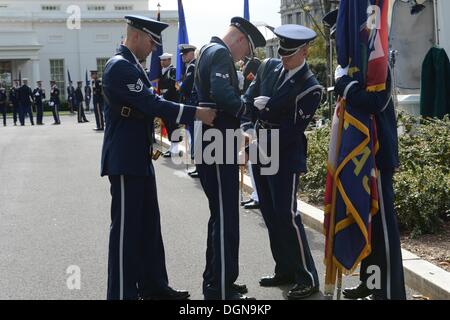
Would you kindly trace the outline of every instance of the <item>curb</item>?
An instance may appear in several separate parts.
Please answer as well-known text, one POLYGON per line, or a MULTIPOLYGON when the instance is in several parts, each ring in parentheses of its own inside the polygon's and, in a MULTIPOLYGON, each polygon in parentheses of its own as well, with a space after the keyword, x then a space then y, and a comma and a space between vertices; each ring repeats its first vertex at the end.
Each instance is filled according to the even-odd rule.
MULTIPOLYGON (((406 250, 402 249, 402 253, 405 281, 406 285, 424 296, 433 300, 450 300, 450 273, 442 269, 406 250)), ((302 201, 298 200, 297 203, 298 210, 302 216, 303 223, 307 226, 323 235, 323 223, 324 213, 322 210, 302 201)), ((244 175, 244 191, 251 193, 252 191, 250 176, 244 175)), ((167 147, 170 145, 168 140, 163 138, 163 144, 167 147)), ((178 148, 184 152, 185 148, 183 145, 178 148)))

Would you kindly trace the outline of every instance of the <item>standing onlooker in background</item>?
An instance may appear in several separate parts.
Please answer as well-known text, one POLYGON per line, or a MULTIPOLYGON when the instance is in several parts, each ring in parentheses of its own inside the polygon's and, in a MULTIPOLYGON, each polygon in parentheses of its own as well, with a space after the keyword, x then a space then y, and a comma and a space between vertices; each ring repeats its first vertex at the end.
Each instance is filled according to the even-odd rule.
POLYGON ((69 108, 71 114, 74 114, 75 101, 75 90, 72 84, 72 80, 71 82, 70 80, 69 85, 67 88, 68 98, 67 100, 69 108))
MULTIPOLYGON (((170 101, 175 102, 179 102, 179 95, 176 88, 176 68, 172 64, 172 54, 166 53, 160 56, 162 72, 161 78, 159 82, 159 88, 164 99, 170 101)), ((171 148, 162 156, 166 157, 170 157, 173 155, 178 153, 178 145, 180 141, 181 143, 181 138, 179 139, 172 140, 172 134, 179 126, 174 122, 167 119, 162 119, 166 127, 169 139, 171 143, 171 148)))
POLYGON ((44 101, 46 97, 45 95, 45 91, 42 87, 42 81, 38 80, 40 81, 37 81, 37 86, 33 91, 33 98, 36 108, 36 119, 37 125, 43 125, 43 101, 44 101))
POLYGON ((18 80, 14 80, 14 84, 9 93, 9 99, 12 105, 13 109, 13 117, 14 125, 16 126, 19 113, 19 103, 18 94, 19 86, 19 82, 18 80))
POLYGON ((3 117, 3 125, 6 126, 6 102, 7 98, 6 89, 4 88, 2 83, 0 83, 0 112, 2 113, 3 117))
POLYGON ((56 84, 56 81, 52 80, 51 81, 51 86, 50 99, 49 106, 51 107, 54 119, 54 121, 53 125, 59 125, 61 124, 59 114, 60 100, 59 96, 60 92, 56 84))
MULTIPOLYGON (((197 105, 196 96, 193 92, 195 73, 195 63, 196 65, 195 53, 196 47, 192 45, 186 44, 180 44, 179 47, 183 62, 186 66, 186 70, 181 84, 179 89, 180 95, 181 103, 192 105, 197 105)), ((190 136, 190 141, 191 159, 194 160, 194 134, 195 121, 187 125, 190 136)), ((197 169, 196 168, 187 174, 193 178, 199 178, 197 169)), ((197 123, 200 125, 202 123, 197 123)))
MULTIPOLYGON (((262 62, 256 57, 252 59, 245 58, 244 66, 242 71, 244 80, 243 85, 243 92, 245 93, 255 78, 258 70, 262 62)), ((247 169, 251 180, 253 192, 252 192, 249 200, 241 202, 241 206, 248 210, 253 209, 258 209, 260 208, 258 195, 254 178, 253 174, 252 165, 251 161, 247 161, 247 169)), ((251 129, 255 129, 256 118, 252 119, 243 119, 241 120, 244 131, 247 131, 251 129)), ((255 136, 251 138, 256 138, 255 136)))
POLYGON ((103 97, 102 84, 100 80, 98 78, 98 71, 95 70, 91 71, 92 84, 93 98, 94 110, 96 122, 97 127, 93 130, 98 131, 104 131, 104 117, 103 113, 104 107, 103 97))
POLYGON ((87 81, 84 88, 85 100, 86 108, 85 108, 87 112, 90 112, 90 105, 92 93, 92 89, 91 88, 90 83, 91 82, 87 81))
POLYGON ((33 117, 32 108, 33 97, 31 88, 28 85, 28 79, 24 78, 22 87, 20 87, 18 93, 19 93, 18 98, 19 96, 19 115, 21 126, 25 126, 25 117, 28 115, 30 119, 31 125, 34 125, 33 117))
POLYGON ((75 91, 75 104, 77 108, 78 116, 78 123, 90 122, 86 119, 86 117, 84 111, 83 104, 84 96, 83 98, 82 87, 82 81, 78 81, 77 84, 77 88, 75 91))

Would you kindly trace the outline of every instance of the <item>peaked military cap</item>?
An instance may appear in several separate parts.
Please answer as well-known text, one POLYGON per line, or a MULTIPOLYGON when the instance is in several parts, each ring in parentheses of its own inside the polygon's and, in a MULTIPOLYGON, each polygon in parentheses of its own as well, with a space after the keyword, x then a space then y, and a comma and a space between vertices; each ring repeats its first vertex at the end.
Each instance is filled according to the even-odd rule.
POLYGON ((257 27, 247 20, 241 17, 235 17, 231 19, 231 26, 233 26, 240 30, 244 34, 245 34, 250 43, 251 53, 253 55, 254 50, 259 47, 265 47, 266 41, 264 37, 257 27))
POLYGON ((173 55, 169 53, 165 53, 160 56, 158 57, 162 60, 170 59, 174 56, 173 55))
POLYGON ((274 29, 274 33, 279 39, 280 43, 278 53, 282 56, 289 56, 294 54, 302 47, 314 40, 317 36, 316 32, 309 28, 300 25, 286 24, 288 25, 283 25, 274 29))
POLYGON ((330 35, 332 38, 335 37, 336 27, 337 19, 339 10, 337 9, 330 12, 323 17, 322 21, 325 26, 330 29, 330 35))
POLYGON ((180 55, 182 55, 191 51, 195 51, 197 48, 195 46, 188 44, 180 44, 178 47, 180 51, 180 55))
POLYGON ((152 38, 154 42, 160 46, 162 45, 161 32, 169 26, 168 24, 158 21, 142 16, 133 15, 129 15, 124 17, 129 25, 137 29, 141 30, 145 32, 152 38))

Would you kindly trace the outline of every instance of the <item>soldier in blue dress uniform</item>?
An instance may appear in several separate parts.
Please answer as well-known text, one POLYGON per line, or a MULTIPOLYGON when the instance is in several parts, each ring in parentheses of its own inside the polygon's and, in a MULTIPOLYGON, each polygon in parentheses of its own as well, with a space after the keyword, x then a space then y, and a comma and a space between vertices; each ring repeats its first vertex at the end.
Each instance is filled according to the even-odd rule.
POLYGON ((7 107, 6 103, 7 99, 6 89, 4 88, 2 83, 0 83, 0 113, 2 114, 3 120, 3 125, 5 126, 7 125, 6 121, 7 111, 7 107))
POLYGON ((75 89, 72 82, 71 80, 67 88, 67 100, 70 113, 73 114, 75 113, 74 110, 76 106, 75 95, 75 89))
POLYGON ((269 287, 290 284, 294 285, 287 295, 288 299, 296 300, 306 298, 319 290, 319 280, 300 215, 297 210, 297 193, 300 173, 306 173, 307 141, 304 133, 320 104, 323 88, 310 70, 306 61, 310 42, 316 38, 316 33, 311 29, 298 25, 284 25, 273 30, 280 42, 279 53, 281 60, 271 59, 262 64, 254 81, 246 92, 244 99, 248 106, 254 106, 253 110, 257 116, 256 130, 259 137, 262 129, 268 130, 268 142, 278 143, 279 157, 279 170, 274 174, 264 176, 260 162, 253 165, 253 172, 260 203, 260 208, 268 230, 272 254, 275 261, 275 275, 261 278, 260 286, 269 287), (275 129, 279 134, 279 142, 271 140, 275 129))
MULTIPOLYGON (((231 163, 226 163, 215 158, 213 164, 197 163, 197 167, 203 189, 208 199, 211 214, 208 226, 208 232, 206 258, 206 265, 203 277, 203 290, 205 299, 248 299, 242 294, 247 288, 235 284, 239 271, 239 167, 236 160, 231 163)), ((197 63, 197 69, 195 79, 195 86, 198 97, 199 105, 210 105, 219 111, 214 127, 220 131, 225 140, 227 129, 236 130, 240 129, 240 118, 246 108, 240 96, 239 83, 234 63, 241 60, 246 56, 253 55, 255 48, 265 46, 265 39, 255 26, 243 18, 236 17, 231 20, 230 26, 224 38, 213 37, 210 43, 202 48, 197 63)), ((196 149, 204 151, 209 145, 199 140, 196 143, 196 149)), ((237 147, 233 145, 233 150, 224 150, 224 154, 231 151, 233 159, 237 159, 237 147)), ((203 128, 204 134, 208 134, 208 128, 203 128)))
POLYGON ((21 127, 25 125, 25 117, 28 115, 30 119, 31 125, 34 125, 33 115, 32 111, 32 107, 33 97, 31 88, 28 85, 28 79, 23 78, 23 85, 19 88, 18 92, 19 102, 19 115, 21 127))
MULTIPOLYGON (((380 148, 375 159, 379 174, 378 178, 381 184, 380 192, 380 211, 372 219, 372 254, 362 261, 360 269, 360 278, 361 282, 356 288, 348 288, 343 291, 344 297, 351 299, 390 300, 405 300, 406 296, 400 239, 396 214, 394 205, 395 197, 393 186, 393 177, 396 170, 399 166, 397 122, 392 95, 392 88, 393 84, 390 71, 388 75, 386 90, 379 92, 368 92, 356 81, 347 75, 348 69, 338 66, 335 75, 336 80, 335 91, 339 96, 345 98, 347 102, 360 111, 373 115, 376 121, 378 140, 380 148), (381 277, 381 288, 370 289, 367 282, 372 273, 367 271, 370 266, 379 266, 381 277)), ((337 9, 324 17, 324 23, 331 27, 333 37, 338 13, 337 9)))
POLYGON ((13 86, 10 90, 9 95, 9 101, 11 102, 13 111, 13 121, 15 126, 17 125, 17 121, 19 116, 19 100, 18 96, 19 82, 18 80, 14 80, 14 82, 13 86))
POLYGON ((50 95, 49 105, 52 111, 54 121, 53 125, 61 125, 59 113, 60 103, 60 92, 55 80, 51 80, 50 82, 51 86, 50 95))
POLYGON ((92 86, 94 112, 96 121, 96 126, 95 131, 104 131, 104 104, 103 97, 102 82, 98 78, 98 70, 91 70, 92 86))
POLYGON ((46 98, 45 91, 46 90, 42 88, 42 81, 40 80, 38 81, 37 82, 37 86, 33 91, 33 98, 36 108, 36 121, 37 125, 43 125, 43 102, 46 98))
POLYGON ((82 89, 82 81, 78 81, 77 84, 77 89, 75 90, 74 101, 74 105, 76 106, 77 110, 77 117, 78 123, 82 123, 89 122, 86 117, 84 112, 83 103, 84 99, 82 89))
POLYGON ((110 177, 112 199, 109 250, 107 299, 188 299, 189 292, 173 290, 169 285, 165 262, 165 256, 160 224, 160 214, 158 204, 154 168, 152 164, 153 128, 154 118, 163 116, 177 123, 187 123, 196 118, 209 125, 213 123, 215 116, 215 110, 194 107, 167 101, 154 94, 149 80, 139 61, 143 60, 160 44, 162 31, 169 25, 145 17, 135 16, 126 16, 128 27, 126 40, 119 48, 117 54, 107 62, 103 79, 106 123, 101 164, 101 175, 110 177))
MULTIPOLYGON (((197 104, 196 94, 193 92, 195 73, 195 68, 196 64, 195 53, 196 47, 192 45, 188 44, 180 44, 179 46, 180 54, 185 65, 186 69, 182 82, 179 89, 180 99, 181 103, 192 104, 197 104)), ((194 150, 195 146, 194 141, 194 131, 195 123, 193 122, 188 125, 188 129, 191 139, 191 146, 190 144, 191 152, 191 158, 194 159, 194 150)), ((198 178, 198 173, 196 168, 192 171, 188 172, 188 175, 193 178, 198 178)))
POLYGON ((87 81, 84 88, 84 94, 85 98, 86 110, 88 113, 90 110, 90 105, 92 93, 92 89, 90 85, 90 81, 87 81))

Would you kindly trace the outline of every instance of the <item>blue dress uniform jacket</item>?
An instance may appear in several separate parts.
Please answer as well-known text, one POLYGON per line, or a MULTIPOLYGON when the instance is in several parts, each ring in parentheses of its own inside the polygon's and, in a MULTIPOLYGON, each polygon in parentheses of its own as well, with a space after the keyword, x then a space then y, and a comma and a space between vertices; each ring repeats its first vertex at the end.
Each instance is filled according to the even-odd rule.
POLYGON ((108 289, 107 298, 112 300, 145 298, 159 295, 168 288, 168 278, 165 263, 165 256, 160 225, 160 216, 154 170, 151 157, 152 147, 152 126, 155 117, 164 117, 178 123, 185 123, 193 120, 196 111, 193 107, 180 105, 164 100, 153 93, 149 79, 134 55, 127 47, 122 45, 115 56, 107 62, 103 79, 105 103, 106 128, 104 138, 101 165, 101 176, 108 175, 111 185, 112 200, 108 266, 108 289))
POLYGON ((264 70, 259 70, 256 78, 245 94, 244 99, 247 109, 246 115, 248 116, 250 110, 257 113, 257 117, 260 125, 269 129, 272 127, 280 129, 279 131, 280 135, 279 139, 281 166, 286 166, 293 172, 299 173, 307 171, 307 141, 304 132, 314 115, 321 101, 323 87, 320 85, 315 77, 309 77, 303 85, 299 87, 299 83, 305 75, 309 72, 309 68, 307 64, 289 79, 285 82, 282 63, 277 59, 271 59, 266 62, 264 70), (253 99, 259 96, 267 96, 271 98, 265 108, 260 112, 256 111, 253 105, 253 99))
POLYGON ((297 214, 297 193, 299 181, 299 174, 306 171, 307 142, 304 132, 320 104, 323 88, 309 70, 307 63, 288 79, 279 59, 271 59, 262 63, 255 79, 248 89, 244 97, 247 108, 257 114, 256 130, 259 137, 259 129, 267 129, 269 143, 274 143, 271 139, 272 130, 279 130, 279 167, 278 172, 272 175, 263 175, 259 163, 253 164, 252 170, 254 177, 262 214, 268 230, 272 255, 275 262, 275 275, 291 279, 295 283, 302 286, 308 286, 317 290, 319 286, 319 280, 300 215, 297 214), (259 96, 271 97, 265 108, 260 111, 253 107, 254 99, 259 96))
MULTIPOLYGON (((211 216, 208 225, 206 260, 206 265, 203 277, 203 291, 205 299, 236 299, 238 294, 232 287, 238 276, 239 270, 239 169, 237 164, 229 164, 217 163, 209 165, 196 163, 201 183, 209 202, 211 216)), ((240 97, 237 75, 231 53, 221 39, 214 37, 209 45, 202 48, 197 64, 197 69, 195 79, 195 89, 198 95, 199 104, 210 103, 212 108, 217 108, 219 111, 214 123, 214 129, 220 130, 224 138, 226 129, 238 129, 240 125, 240 116, 244 107, 240 97)), ((208 144, 195 140, 196 149, 204 151, 208 144)), ((203 132, 207 133, 208 127, 203 126, 203 132)), ((234 156, 236 160, 237 149, 233 149, 234 156)))
POLYGON ((185 106, 183 110, 175 103, 164 100, 153 93, 150 82, 144 71, 138 67, 133 55, 126 46, 121 46, 117 55, 107 63, 103 80, 104 95, 107 100, 105 107, 105 114, 107 122, 102 155, 102 167, 101 172, 102 176, 109 175, 125 175, 146 176, 153 175, 150 153, 152 147, 148 137, 149 126, 152 126, 154 117, 163 117, 179 123, 186 123, 195 117, 195 108, 185 106), (120 108, 124 106, 134 108, 146 115, 147 121, 121 117, 118 113, 113 112, 111 108, 120 108))
POLYGON ((361 262, 360 279, 365 284, 372 272, 367 269, 374 265, 380 267, 381 277, 381 287, 372 292, 376 299, 402 300, 406 299, 402 258, 399 231, 394 204, 395 198, 393 186, 393 178, 395 170, 399 165, 397 123, 394 106, 391 95, 391 89, 392 80, 389 73, 387 81, 387 91, 369 93, 350 77, 344 76, 337 81, 335 88, 336 93, 347 100, 352 106, 362 111, 375 116, 377 127, 377 132, 380 148, 376 156, 376 163, 379 170, 379 178, 381 187, 380 198, 380 210, 372 219, 372 254, 361 262))

